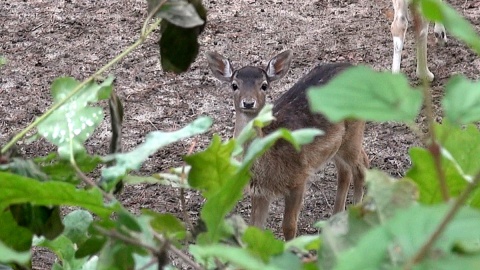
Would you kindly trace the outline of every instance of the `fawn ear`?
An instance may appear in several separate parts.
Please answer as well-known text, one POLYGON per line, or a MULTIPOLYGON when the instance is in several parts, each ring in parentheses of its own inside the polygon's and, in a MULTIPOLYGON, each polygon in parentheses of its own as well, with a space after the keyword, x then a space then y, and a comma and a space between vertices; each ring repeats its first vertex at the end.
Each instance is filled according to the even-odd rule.
POLYGON ((229 60, 221 55, 215 52, 207 52, 206 55, 209 67, 215 77, 222 81, 225 81, 230 82, 232 78, 233 74, 233 69, 231 64, 229 60))
POLYGON ((290 49, 279 54, 271 59, 268 64, 266 70, 267 75, 270 81, 278 80, 279 79, 286 75, 290 66, 291 61, 292 57, 292 52, 290 49))

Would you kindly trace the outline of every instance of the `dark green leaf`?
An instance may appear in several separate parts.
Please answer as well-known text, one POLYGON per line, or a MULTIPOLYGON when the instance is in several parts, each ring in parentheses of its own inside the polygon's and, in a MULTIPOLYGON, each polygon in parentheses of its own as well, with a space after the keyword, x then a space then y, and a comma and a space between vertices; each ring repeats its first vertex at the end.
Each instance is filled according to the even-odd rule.
POLYGON ((26 228, 19 226, 13 217, 11 212, 7 210, 2 210, 0 213, 0 242, 12 249, 19 251, 26 251, 30 250, 32 242, 33 233, 26 228))
POLYGON ((134 269, 134 263, 133 254, 134 250, 132 246, 129 246, 122 243, 116 242, 111 242, 105 245, 100 255, 98 261, 98 270, 113 270, 134 269))
POLYGON ((126 210, 123 209, 118 212, 118 218, 116 223, 120 230, 121 230, 123 226, 126 228, 135 232, 141 232, 141 228, 137 221, 135 216, 126 210))
POLYGON ((480 82, 473 82, 460 75, 457 75, 449 80, 446 86, 446 92, 442 101, 445 112, 445 116, 450 122, 458 125, 467 124, 480 120, 480 82))
POLYGON ((79 247, 75 254, 75 258, 82 258, 88 256, 90 256, 96 254, 102 249, 105 244, 107 240, 105 237, 98 235, 94 235, 83 243, 79 247))
POLYGON ((171 24, 164 20, 162 23, 163 32, 159 42, 161 59, 161 64, 164 71, 171 71, 178 74, 179 73, 187 71, 191 63, 194 61, 198 54, 199 46, 197 39, 199 32, 197 28, 184 28, 171 24))
POLYGON ((170 213, 162 214, 157 213, 150 210, 143 210, 143 213, 153 218, 150 222, 151 227, 158 233, 165 235, 169 238, 175 238, 181 241, 186 235, 186 229, 182 222, 177 218, 170 213))
POLYGON ((12 174, 0 172, 0 190, 3 190, 0 194, 0 209, 4 209, 12 204, 28 203, 45 206, 56 205, 66 205, 83 207, 93 212, 101 217, 108 217, 112 212, 116 205, 106 207, 103 203, 102 193, 98 189, 84 190, 76 189, 74 185, 60 182, 40 182, 36 180, 12 174))
POLYGON ((336 76, 325 87, 313 87, 308 92, 308 97, 312 111, 325 114, 331 121, 336 122, 350 118, 355 118, 374 121, 408 121, 413 122, 419 112, 422 102, 422 96, 421 92, 413 89, 409 86, 408 81, 403 74, 392 74, 389 72, 376 72, 369 68, 362 66, 350 68, 336 76))
POLYGON ((38 236, 44 236, 48 239, 53 239, 62 233, 64 228, 60 215, 60 210, 58 206, 54 207, 39 206, 37 205, 33 206, 29 203, 22 204, 14 204, 10 205, 10 210, 14 218, 20 226, 27 228, 31 231, 38 236))

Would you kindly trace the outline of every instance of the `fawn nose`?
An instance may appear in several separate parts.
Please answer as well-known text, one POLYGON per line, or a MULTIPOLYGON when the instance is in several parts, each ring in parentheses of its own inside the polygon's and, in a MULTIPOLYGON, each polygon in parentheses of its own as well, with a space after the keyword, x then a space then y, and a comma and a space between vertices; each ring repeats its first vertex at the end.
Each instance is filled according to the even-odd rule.
POLYGON ((243 100, 242 103, 244 109, 250 109, 254 108, 255 104, 255 101, 249 101, 243 100))

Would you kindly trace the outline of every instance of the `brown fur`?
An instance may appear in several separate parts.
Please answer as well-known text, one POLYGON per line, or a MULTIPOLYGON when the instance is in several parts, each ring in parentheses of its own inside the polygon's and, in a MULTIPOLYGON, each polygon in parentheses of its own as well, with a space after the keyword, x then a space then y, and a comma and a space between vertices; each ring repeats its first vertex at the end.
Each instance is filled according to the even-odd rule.
MULTIPOLYGON (((306 95, 306 88, 315 85, 323 85, 340 72, 351 65, 348 64, 327 64, 318 66, 300 80, 274 103, 273 113, 276 119, 268 126, 261 130, 266 135, 280 128, 286 128, 292 130, 304 128, 317 128, 323 130, 325 134, 315 138, 313 142, 302 147, 301 151, 297 152, 287 141, 280 140, 262 156, 256 160, 252 168, 252 179, 250 184, 252 193, 252 205, 251 224, 262 228, 266 222, 270 202, 275 198, 281 196, 285 197, 285 207, 283 225, 283 231, 285 239, 290 239, 296 236, 297 222, 308 178, 330 160, 334 160, 338 173, 338 187, 333 213, 343 211, 349 185, 353 180, 354 188, 354 203, 360 202, 363 196, 364 171, 368 164, 368 159, 362 147, 364 125, 364 121, 352 120, 345 121, 338 123, 331 123, 322 114, 314 114, 310 112, 306 95)), ((254 118, 265 104, 265 90, 259 89, 262 84, 279 79, 285 75, 290 64, 291 52, 286 51, 273 58, 265 70, 253 67, 246 67, 234 72, 229 60, 215 53, 206 54, 210 67, 217 78, 237 85, 238 89, 234 91, 236 112, 235 135, 238 135, 241 130, 250 120, 254 118), (245 108, 245 102, 251 105, 254 101, 254 108, 245 108)))

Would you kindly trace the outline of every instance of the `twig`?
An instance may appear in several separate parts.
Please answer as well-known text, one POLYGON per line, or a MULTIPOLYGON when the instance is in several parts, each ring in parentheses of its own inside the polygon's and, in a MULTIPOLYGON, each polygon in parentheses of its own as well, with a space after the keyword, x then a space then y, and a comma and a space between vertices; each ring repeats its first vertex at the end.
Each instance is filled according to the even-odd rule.
POLYGON ((113 201, 116 199, 109 193, 108 193, 101 188, 97 186, 96 182, 91 179, 84 174, 80 169, 76 163, 75 160, 72 155, 70 162, 75 171, 78 176, 83 182, 87 184, 87 186, 94 187, 98 188, 102 193, 104 197, 108 199, 109 201, 113 201))
POLYGON ((163 0, 156 6, 155 7, 148 15, 144 22, 143 26, 142 27, 141 34, 142 36, 146 36, 147 27, 149 22, 161 8, 165 3, 168 0, 163 0))
POLYGON ((115 230, 107 230, 97 225, 94 225, 95 229, 101 233, 112 238, 125 242, 125 243, 141 247, 146 249, 153 253, 155 256, 158 255, 159 251, 158 249, 142 242, 134 238, 129 237, 122 234, 115 230))
MULTIPOLYGON (((430 91, 429 83, 423 70, 420 70, 421 74, 419 74, 422 81, 422 87, 424 98, 425 111, 428 123, 428 132, 427 136, 430 138, 430 142, 424 142, 427 144, 427 148, 432 155, 433 159, 434 159, 435 169, 439 180, 439 184, 442 197, 445 202, 449 201, 448 189, 444 172, 442 164, 441 157, 440 147, 437 142, 436 132, 434 127, 435 123, 432 97, 430 91)), ((412 9, 414 21, 415 36, 417 47, 417 53, 419 50, 419 42, 418 42, 421 30, 421 22, 423 19, 420 14, 416 2, 412 2, 413 6, 412 9)))
MULTIPOLYGON (((176 255, 186 263, 193 267, 194 269, 199 270, 203 270, 202 266, 198 264, 198 263, 194 261, 182 251, 177 248, 173 245, 169 245, 169 251, 170 249, 172 253, 176 255)), ((154 237, 159 241, 161 242, 165 242, 166 240, 164 237, 156 232, 153 232, 154 237)))
POLYGON ((436 240, 438 239, 460 208, 465 202, 469 197, 470 195, 475 189, 480 182, 480 171, 475 177, 473 181, 471 182, 457 199, 445 216, 441 222, 432 234, 427 241, 413 257, 405 266, 404 269, 408 270, 412 269, 414 265, 422 260, 426 256, 428 252, 432 247, 436 240))
MULTIPOLYGON (((185 190, 184 188, 180 188, 180 194, 181 210, 185 221, 191 232, 192 231, 194 230, 194 227, 190 219, 186 210, 185 190)), ((185 168, 185 164, 182 168, 181 177, 181 182, 182 186, 185 182, 186 178, 185 168)), ((194 139, 187 153, 187 155, 191 155, 192 154, 196 144, 196 140, 194 139)))

